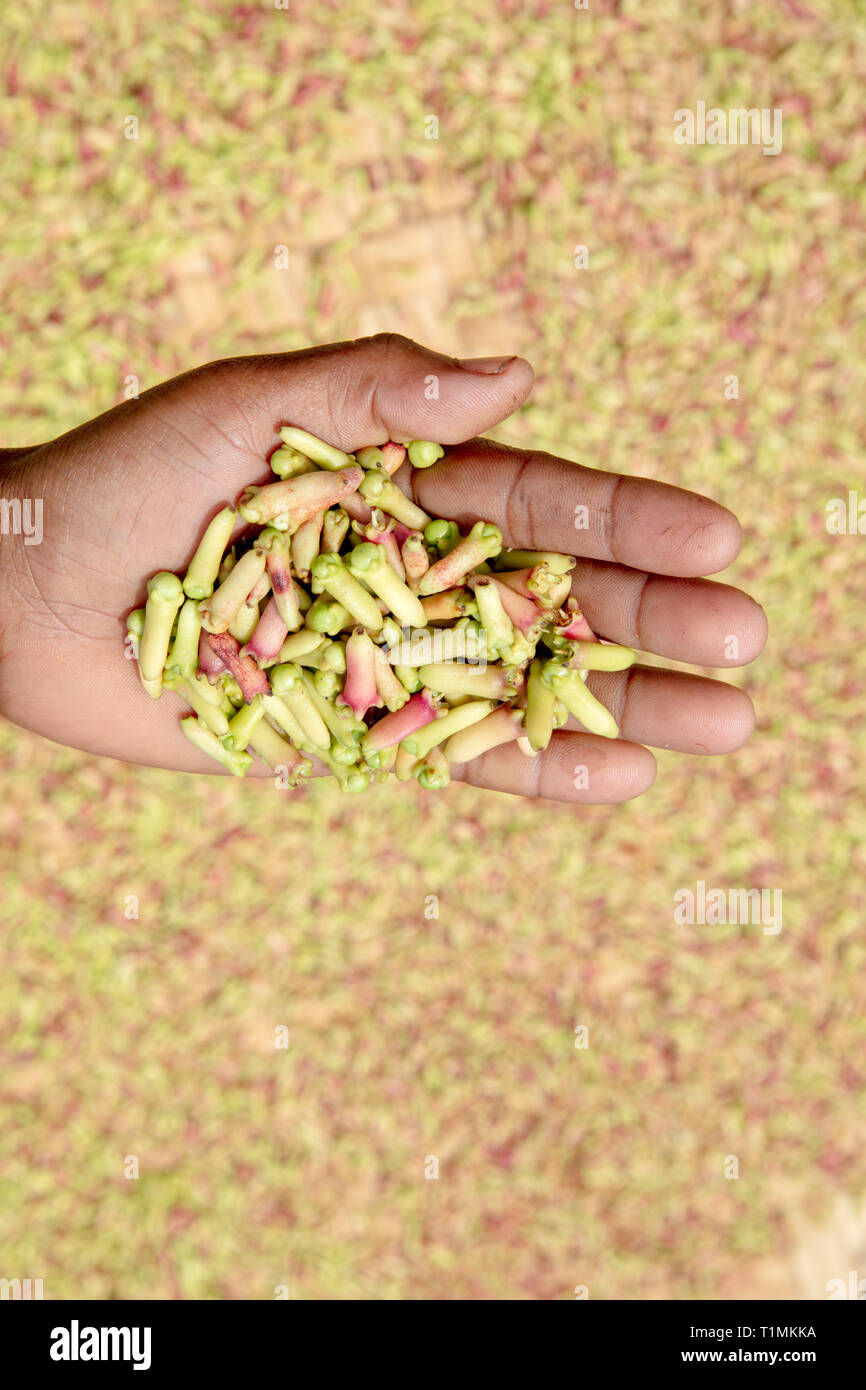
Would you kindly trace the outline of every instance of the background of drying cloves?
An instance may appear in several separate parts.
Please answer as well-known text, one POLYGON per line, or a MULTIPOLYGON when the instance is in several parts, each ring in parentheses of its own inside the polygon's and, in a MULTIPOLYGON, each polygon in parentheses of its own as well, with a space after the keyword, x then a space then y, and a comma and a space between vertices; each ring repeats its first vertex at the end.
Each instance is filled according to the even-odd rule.
POLYGON ((271 788, 115 765, 0 727, 1 908, 0 1275, 42 1277, 49 1298, 271 1298, 279 1284, 302 1298, 570 1298, 584 1284, 592 1298, 824 1296, 828 1280, 866 1271, 864 1072, 864 536, 827 534, 826 502, 863 486, 865 53, 854 4, 812 0, 591 5, 398 3, 176 4, 150 0, 134 6, 69 3, 4 13, 0 67, 10 100, 0 116, 0 179, 8 206, 0 280, 3 445, 40 441, 118 402, 131 375, 145 387, 203 360, 396 329, 449 354, 524 353, 539 372, 533 400, 498 436, 708 492, 741 515, 748 540, 729 580, 752 590, 769 611, 771 643, 755 667, 731 673, 757 700, 758 730, 747 748, 719 762, 661 754, 659 781, 640 803, 589 810, 530 804, 457 786, 442 796, 394 785, 351 800, 324 783, 282 798, 271 788), (783 109, 784 150, 677 145, 673 111, 697 103, 783 109), (784 930, 674 925, 674 893, 697 884, 783 891, 784 930), (275 246, 289 247, 289 269, 275 270, 275 246), (589 269, 574 269, 575 246, 588 247, 589 269))

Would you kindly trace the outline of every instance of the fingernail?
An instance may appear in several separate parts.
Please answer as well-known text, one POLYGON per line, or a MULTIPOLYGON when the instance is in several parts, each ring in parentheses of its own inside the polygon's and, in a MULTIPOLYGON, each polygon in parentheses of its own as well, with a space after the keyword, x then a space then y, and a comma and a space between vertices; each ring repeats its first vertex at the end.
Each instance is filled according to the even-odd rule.
POLYGON ((457 365, 462 369, 471 373, 488 375, 501 374, 516 359, 516 355, 502 358, 490 357, 483 357, 467 359, 457 359, 457 365))

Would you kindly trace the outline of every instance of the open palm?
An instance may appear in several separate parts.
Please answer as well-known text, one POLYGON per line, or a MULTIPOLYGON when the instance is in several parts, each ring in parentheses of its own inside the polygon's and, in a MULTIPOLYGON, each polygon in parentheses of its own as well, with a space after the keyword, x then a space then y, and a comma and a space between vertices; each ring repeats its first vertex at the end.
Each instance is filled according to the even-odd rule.
MULTIPOLYGON (((220 771, 185 740, 177 724, 182 705, 170 694, 151 702, 123 651, 124 615, 143 601, 145 580, 157 570, 184 571, 207 521, 249 483, 263 480, 279 424, 295 423, 349 452, 387 440, 432 439, 453 446, 438 465, 413 475, 407 466, 395 478, 429 514, 457 519, 463 530, 480 518, 500 525, 505 545, 577 554, 572 589, 597 635, 678 661, 720 667, 741 665, 757 656, 767 635, 763 610, 744 593, 702 577, 730 565, 741 545, 740 526, 730 512, 710 500, 661 483, 595 471, 545 454, 515 450, 476 437, 511 414, 529 395, 533 371, 523 359, 460 364, 392 334, 299 352, 219 361, 172 380, 49 443, 23 452, 0 467, 1 495, 43 500, 43 540, 38 546, 8 534, 0 541, 0 714, 53 740, 120 759, 192 771, 220 771)), ((655 760, 643 743, 691 753, 722 753, 737 747, 754 727, 751 703, 736 687, 686 674, 637 666, 626 672, 592 674, 589 684, 620 724, 621 738, 612 742, 569 727, 557 732, 545 754, 528 759, 513 742, 453 771, 477 786, 571 801, 620 801, 644 792, 655 776, 655 760), (574 786, 577 765, 588 769, 580 790, 574 786)))

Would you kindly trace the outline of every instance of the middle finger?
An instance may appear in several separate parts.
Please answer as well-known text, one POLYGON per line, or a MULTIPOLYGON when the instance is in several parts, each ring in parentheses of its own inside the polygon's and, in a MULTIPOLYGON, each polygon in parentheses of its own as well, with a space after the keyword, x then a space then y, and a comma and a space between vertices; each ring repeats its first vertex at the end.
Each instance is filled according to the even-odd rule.
POLYGON ((572 592, 592 629, 601 637, 681 662, 718 668, 742 666, 755 658, 763 648, 767 634, 767 617, 758 602, 729 585, 700 578, 684 579, 658 575, 603 561, 579 560, 572 574, 572 592))

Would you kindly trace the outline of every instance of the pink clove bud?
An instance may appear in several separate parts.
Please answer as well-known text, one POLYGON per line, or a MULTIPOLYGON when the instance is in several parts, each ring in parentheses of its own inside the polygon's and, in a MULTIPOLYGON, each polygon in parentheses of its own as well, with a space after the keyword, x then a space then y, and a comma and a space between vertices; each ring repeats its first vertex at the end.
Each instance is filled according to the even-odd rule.
POLYGON ((363 468, 353 465, 333 472, 317 471, 258 487, 248 487, 241 496, 238 509, 244 521, 263 525, 276 519, 286 523, 278 525, 278 529, 294 531, 317 512, 337 503, 345 504, 346 497, 356 491, 365 476, 363 468))
POLYGON ((372 520, 372 507, 356 492, 348 494, 340 499, 340 504, 351 519, 365 525, 372 520))
POLYGON ((596 636, 584 617, 577 602, 574 598, 569 598, 557 616, 558 620, 555 630, 557 635, 571 640, 592 641, 598 641, 596 636))
POLYGON ((390 441, 380 447, 384 462, 383 466, 391 477, 402 465, 406 457, 406 449, 403 445, 390 441))
POLYGON ((267 677, 250 656, 241 656, 238 641, 227 632, 219 634, 209 633, 203 634, 211 648, 237 682, 242 692, 245 701, 249 702, 258 694, 271 694, 271 688, 267 677))
POLYGON ((495 585, 503 607, 514 626, 522 633, 537 633, 546 616, 545 611, 534 601, 506 584, 501 583, 498 575, 490 575, 490 582, 495 585))
POLYGON ((402 542, 401 553, 406 579, 412 589, 416 590, 420 581, 430 566, 429 557, 424 539, 423 533, 419 531, 410 531, 402 542))
POLYGON ((288 634, 288 628, 280 613, 276 599, 272 597, 266 606, 249 641, 240 651, 240 657, 250 656, 261 669, 277 662, 283 644, 288 634))
POLYGON ((199 641, 198 658, 198 672, 204 676, 211 685, 215 684, 219 677, 226 673, 228 669, 224 662, 216 653, 208 640, 209 634, 202 630, 199 641))
POLYGON ((362 748, 365 753, 383 750, 395 746, 405 737, 423 727, 437 717, 438 705, 434 693, 427 689, 423 689, 410 698, 402 708, 387 715, 372 727, 362 741, 362 748))
POLYGON ((371 707, 381 706, 383 702, 376 683, 375 662, 376 648, 363 626, 357 625, 346 643, 346 677, 342 693, 335 698, 337 705, 348 705, 357 719, 362 719, 371 707))
POLYGON ((432 565, 422 577, 418 586, 418 592, 422 597, 435 594, 459 585, 479 565, 496 555, 501 548, 501 534, 498 527, 490 523, 478 522, 472 528, 468 536, 462 540, 445 556, 432 565))

